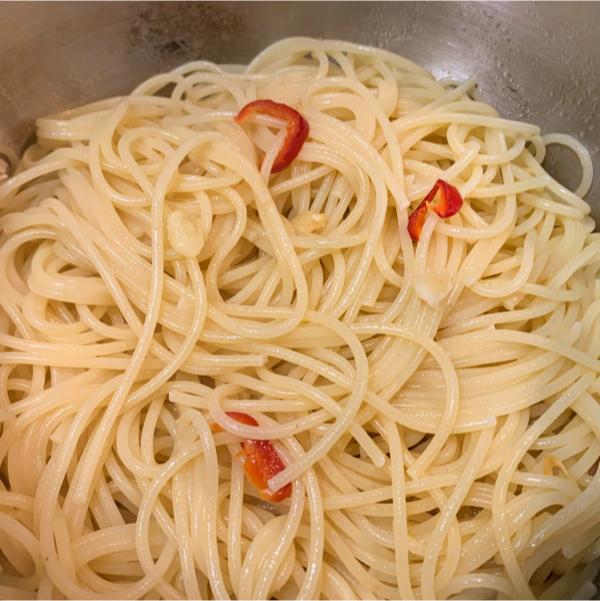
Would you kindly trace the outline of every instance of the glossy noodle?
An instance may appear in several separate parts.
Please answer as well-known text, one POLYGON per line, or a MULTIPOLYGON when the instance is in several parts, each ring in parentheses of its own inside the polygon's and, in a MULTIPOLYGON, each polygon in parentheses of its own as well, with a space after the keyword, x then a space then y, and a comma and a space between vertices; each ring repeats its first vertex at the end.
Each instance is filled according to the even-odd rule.
POLYGON ((504 119, 476 95, 473 82, 436 81, 427 71, 396 54, 343 42, 296 38, 271 45, 242 70, 198 61, 149 79, 131 93, 37 120, 37 142, 26 150, 0 192, 0 598, 590 598, 600 563, 600 287, 600 239, 583 198, 591 183, 593 166, 584 147, 565 135, 541 136, 537 126, 504 119), (311 129, 292 165, 270 173, 286 134, 281 120, 260 114, 240 125, 233 117, 255 99, 271 99, 299 110, 311 129), (271 441, 284 466, 267 480, 272 492, 291 482, 291 494, 278 503, 265 502, 245 475, 242 443, 247 439, 271 441), (416 244, 407 233, 407 217, 440 178, 457 187, 465 203, 457 214, 444 220, 430 211, 416 244), (568 145, 582 161, 582 184, 571 193, 541 168, 547 143, 568 145), (259 426, 232 419, 230 412, 248 413, 259 426))

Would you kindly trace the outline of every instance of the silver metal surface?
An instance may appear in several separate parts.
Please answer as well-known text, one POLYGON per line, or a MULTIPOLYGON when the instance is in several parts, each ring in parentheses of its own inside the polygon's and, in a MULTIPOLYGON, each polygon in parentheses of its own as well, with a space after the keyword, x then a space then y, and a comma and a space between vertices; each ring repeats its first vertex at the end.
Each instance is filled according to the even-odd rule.
MULTIPOLYGON (((23 3, 0 3, 0 140, 20 151, 31 135, 34 118, 96 99, 126 92, 145 77, 193 58, 203 58, 226 63, 245 62, 270 42, 292 35, 340 38, 387 48, 404 55, 431 69, 438 76, 451 75, 462 79, 476 74, 482 94, 505 115, 534 122, 546 132, 568 132, 582 141, 592 153, 597 175, 588 199, 600 224, 600 2, 510 3, 299 2, 277 3, 234 2, 212 3, 201 2, 23 3)), ((547 167, 568 186, 577 181, 578 172, 567 150, 558 158, 551 152, 547 167)))
MULTIPOLYGON (((243 63, 274 40, 294 35, 339 38, 386 48, 406 56, 430 69, 437 76, 452 76, 460 80, 476 75, 482 95, 505 116, 537 123, 544 132, 564 132, 576 136, 591 152, 596 174, 588 200, 600 225, 600 2, 511 3, 505 2, 383 2, 193 2, 70 2, 34 3, 0 2, 0 142, 20 152, 31 138, 35 118, 104 97, 125 93, 146 77, 192 59, 203 58, 222 63, 243 63)), ((561 182, 573 187, 580 175, 572 156, 564 150, 559 157, 553 148, 546 166, 561 182)))

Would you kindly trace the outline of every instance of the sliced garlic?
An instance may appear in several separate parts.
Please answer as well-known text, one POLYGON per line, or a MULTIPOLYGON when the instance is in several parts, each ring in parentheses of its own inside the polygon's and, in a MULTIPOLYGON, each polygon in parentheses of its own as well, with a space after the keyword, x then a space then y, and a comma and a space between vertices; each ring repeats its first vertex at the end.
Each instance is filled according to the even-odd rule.
POLYGON ((167 220, 167 234, 169 243, 172 249, 179 254, 185 257, 191 258, 197 256, 200 252, 204 244, 204 233, 202 227, 201 219, 182 210, 177 210, 170 213, 167 220))
POLYGON ((326 222, 326 216, 322 213, 316 213, 309 211, 300 214, 291 219, 291 222, 295 230, 299 234, 310 234, 323 228, 326 222))
POLYGON ((452 281, 446 275, 435 272, 428 272, 426 278, 419 275, 416 276, 413 283, 413 287, 418 296, 428 304, 432 308, 437 309, 445 298, 448 296, 452 288, 452 281))

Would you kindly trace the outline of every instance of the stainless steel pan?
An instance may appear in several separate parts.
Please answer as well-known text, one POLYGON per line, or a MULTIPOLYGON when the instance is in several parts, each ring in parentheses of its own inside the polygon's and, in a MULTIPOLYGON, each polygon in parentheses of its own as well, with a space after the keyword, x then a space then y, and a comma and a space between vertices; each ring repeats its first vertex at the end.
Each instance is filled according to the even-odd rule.
MULTIPOLYGON (((569 132, 585 144, 592 154, 596 175, 588 200, 600 225, 600 2, 513 3, 461 2, 454 3, 346 2, 221 2, 16 3, 3 1, 0 5, 0 142, 20 151, 32 135, 36 117, 107 96, 124 93, 146 77, 191 59, 204 58, 223 63, 243 63, 274 40, 293 35, 339 38, 383 47, 404 55, 431 69, 438 76, 452 75, 460 80, 476 74, 481 93, 505 115, 539 124, 545 132, 569 132)), ((550 151, 546 167, 561 181, 572 187, 579 177, 576 163, 566 150, 559 155, 550 151)))
MULTIPOLYGON (((387 48, 412 58, 440 76, 451 75, 461 79, 476 74, 482 94, 505 115, 537 123, 546 131, 573 133, 591 151, 597 173, 589 198, 596 221, 600 224, 600 2, 515 3, 459 2, 455 3, 353 2, 203 2, 29 3, 3 2, 0 6, 0 140, 20 151, 32 133, 34 118, 103 97, 123 93, 149 75, 199 57, 225 63, 244 62, 272 41, 292 35, 341 38, 387 48)), ((572 185, 580 175, 570 152, 551 149, 546 167, 565 184, 572 185)))

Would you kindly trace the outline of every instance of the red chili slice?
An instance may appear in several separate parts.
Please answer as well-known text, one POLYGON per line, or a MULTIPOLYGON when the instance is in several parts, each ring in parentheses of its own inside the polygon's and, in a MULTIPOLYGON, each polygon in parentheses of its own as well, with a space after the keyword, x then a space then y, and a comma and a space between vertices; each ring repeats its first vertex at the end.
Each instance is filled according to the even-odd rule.
POLYGON ((426 200, 423 200, 409 216, 407 229, 413 241, 418 241, 427 216, 428 209, 426 200))
POLYGON ((246 475, 259 492, 259 494, 264 500, 272 502, 279 502, 291 495, 292 489, 291 482, 274 492, 269 489, 267 482, 273 477, 285 468, 283 461, 271 442, 267 440, 260 440, 246 439, 243 446, 244 468, 246 475))
POLYGON ((450 217, 458 212, 462 206, 463 200, 458 189, 442 179, 438 179, 430 191, 425 198, 410 215, 408 221, 408 231, 413 241, 418 241, 427 216, 427 212, 430 208, 437 213, 440 218, 446 218, 450 217))
MULTIPOLYGON (((284 469, 285 465, 271 441, 265 440, 246 439, 242 446, 242 454, 245 474, 258 491, 262 499, 271 502, 279 502, 291 495, 292 489, 290 482, 273 493, 269 488, 267 482, 278 473, 284 469)), ((258 422, 250 415, 240 412, 227 412, 228 416, 241 423, 252 426, 258 426, 258 422)), ((218 424, 214 424, 212 428, 216 433, 223 430, 218 424)))
POLYGON ((254 426, 258 426, 258 422, 254 418, 248 414, 241 412, 236 412, 232 411, 230 412, 226 412, 226 415, 238 422, 247 425, 254 426))
POLYGON ((284 169, 296 158, 300 151, 309 132, 309 124, 300 113, 288 105, 267 99, 262 99, 251 102, 244 106, 239 112, 234 119, 237 123, 242 124, 250 117, 257 114, 264 114, 287 121, 287 133, 281 148, 276 157, 271 170, 274 174, 284 169))

